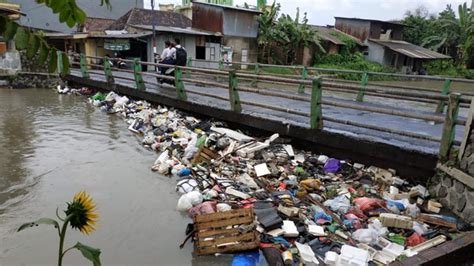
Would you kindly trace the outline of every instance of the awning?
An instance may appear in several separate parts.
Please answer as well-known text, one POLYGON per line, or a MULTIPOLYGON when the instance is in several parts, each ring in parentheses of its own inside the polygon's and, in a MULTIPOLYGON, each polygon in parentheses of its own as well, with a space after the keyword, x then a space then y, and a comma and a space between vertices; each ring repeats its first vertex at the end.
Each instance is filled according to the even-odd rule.
POLYGON ((376 43, 385 47, 393 51, 404 55, 411 58, 418 59, 450 59, 451 57, 422 47, 404 41, 392 40, 387 40, 371 39, 368 41, 376 43))
MULTIPOLYGON (((220 36, 223 34, 212 32, 206 31, 190 28, 169 27, 161 26, 155 26, 155 31, 160 32, 168 32, 186 34, 194 35, 215 36, 220 36)), ((141 29, 153 31, 153 26, 149 25, 130 25, 133 27, 141 29)))

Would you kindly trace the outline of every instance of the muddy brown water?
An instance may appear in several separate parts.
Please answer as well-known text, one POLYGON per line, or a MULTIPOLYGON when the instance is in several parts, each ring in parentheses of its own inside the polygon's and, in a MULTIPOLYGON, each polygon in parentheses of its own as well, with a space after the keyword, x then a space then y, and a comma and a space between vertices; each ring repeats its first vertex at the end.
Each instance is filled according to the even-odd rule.
MULTIPOLYGON (((232 257, 193 257, 190 242, 182 251, 177 247, 184 238, 184 231, 189 219, 174 211, 179 195, 175 192, 175 180, 151 172, 150 168, 157 155, 139 145, 140 139, 127 130, 125 121, 120 117, 103 113, 87 103, 85 97, 60 95, 45 89, 31 89, 13 90, 0 88, 0 265, 55 265, 57 258, 58 238, 56 229, 46 225, 16 232, 20 224, 42 217, 55 217, 56 208, 65 209, 65 202, 70 201, 75 193, 82 190, 89 192, 97 203, 100 216, 98 230, 89 236, 69 229, 65 246, 72 246, 78 241, 102 249, 102 265, 216 265, 229 264, 232 257)), ((91 265, 76 251, 71 251, 65 256, 64 265, 91 265)))

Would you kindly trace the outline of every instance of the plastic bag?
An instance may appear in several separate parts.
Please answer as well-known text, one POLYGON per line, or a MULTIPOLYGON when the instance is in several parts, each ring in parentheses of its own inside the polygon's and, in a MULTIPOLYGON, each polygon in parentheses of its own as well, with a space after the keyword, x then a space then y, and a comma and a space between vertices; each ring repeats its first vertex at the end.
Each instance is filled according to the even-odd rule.
POLYGON ((340 161, 336 159, 330 158, 332 159, 327 160, 324 166, 324 171, 327 173, 334 173, 338 172, 341 166, 340 161))
POLYGON ((197 191, 193 191, 186 194, 182 195, 178 201, 177 208, 178 211, 187 211, 193 207, 194 206, 198 205, 203 202, 203 197, 201 193, 197 191))
POLYGON ((194 218, 195 216, 200 215, 214 213, 216 212, 216 206, 217 202, 215 201, 206 201, 208 202, 204 202, 191 208, 188 213, 190 218, 194 218))
POLYGON ((353 203, 357 205, 363 212, 366 212, 374 210, 380 208, 384 208, 387 206, 386 205, 385 201, 380 199, 374 198, 369 198, 364 197, 360 198, 357 198, 353 200, 353 203))
POLYGON ((339 196, 330 200, 325 201, 323 204, 324 206, 329 207, 332 211, 337 212, 341 214, 344 214, 348 212, 351 207, 351 205, 350 201, 346 196, 342 195, 340 196, 339 196))
POLYGON ((412 247, 422 243, 426 241, 422 236, 415 232, 411 236, 407 238, 406 242, 408 247, 412 247))
POLYGON ((230 205, 223 203, 218 203, 216 207, 218 212, 223 212, 232 210, 232 207, 230 205))
POLYGON ((388 233, 388 229, 382 225, 378 219, 376 219, 370 224, 369 224, 367 229, 359 229, 355 231, 352 235, 353 238, 358 241, 364 243, 371 245, 375 244, 378 238, 388 233))

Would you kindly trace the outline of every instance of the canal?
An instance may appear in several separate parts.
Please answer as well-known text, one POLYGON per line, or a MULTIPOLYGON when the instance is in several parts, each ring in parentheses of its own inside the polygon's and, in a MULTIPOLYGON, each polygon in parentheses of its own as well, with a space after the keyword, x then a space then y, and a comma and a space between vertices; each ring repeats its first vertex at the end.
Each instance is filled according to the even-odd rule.
MULTIPOLYGON (((75 193, 82 190, 89 192, 97 202, 100 215, 98 230, 87 237, 76 231, 69 230, 65 246, 72 246, 78 241, 102 249, 102 265, 197 265, 228 264, 230 257, 211 257, 193 258, 191 243, 181 250, 177 247, 185 236, 185 227, 190 220, 175 211, 178 195, 174 190, 176 181, 149 171, 157 155, 139 145, 140 139, 127 130, 126 123, 118 116, 105 114, 87 103, 86 98, 56 94, 53 90, 31 89, 13 90, 0 88, 0 265, 54 265, 57 258, 58 237, 54 228, 47 226, 36 227, 17 233, 16 229, 23 223, 42 217, 55 217, 55 208, 64 209, 66 201, 70 201, 75 193)), ((89 265, 78 252, 70 252, 65 258, 65 265, 89 265)))

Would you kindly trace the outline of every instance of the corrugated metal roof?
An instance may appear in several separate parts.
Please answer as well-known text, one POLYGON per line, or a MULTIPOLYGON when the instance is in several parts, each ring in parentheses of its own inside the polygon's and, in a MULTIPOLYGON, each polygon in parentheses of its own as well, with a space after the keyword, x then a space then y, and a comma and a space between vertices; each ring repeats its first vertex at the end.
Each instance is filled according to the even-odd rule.
POLYGON ((411 58, 420 59, 448 59, 452 57, 418 46, 404 41, 391 40, 387 40, 371 39, 369 41, 379 44, 390 49, 391 50, 407 56, 411 58))
POLYGON ((164 26, 186 28, 192 26, 192 21, 188 18, 182 14, 177 13, 173 12, 163 11, 155 11, 144 9, 134 8, 118 19, 113 23, 107 27, 107 30, 123 30, 128 25, 153 25, 153 18, 155 18, 156 25, 160 26, 164 26))
MULTIPOLYGON (((214 36, 218 36, 222 35, 220 33, 216 33, 190 28, 180 28, 174 27, 156 26, 155 29, 158 32, 169 32, 187 34, 197 35, 214 36)), ((146 25, 129 25, 135 28, 143 29, 152 31, 153 27, 154 26, 146 25)))
POLYGON ((120 39, 137 38, 144 37, 153 35, 152 34, 152 33, 126 33, 122 34, 109 34, 103 35, 91 36, 91 38, 95 38, 110 39, 120 39))
POLYGON ((358 18, 352 17, 354 18, 346 17, 335 17, 336 21, 337 19, 354 20, 361 21, 376 22, 386 24, 390 24, 400 26, 408 26, 400 22, 396 21, 385 21, 373 19, 366 19, 358 18))
POLYGON ((338 30, 337 29, 324 26, 311 25, 311 26, 315 31, 317 36, 321 39, 325 41, 328 41, 334 44, 339 45, 345 45, 345 44, 342 40, 337 37, 340 34, 352 39, 360 46, 366 46, 365 44, 358 39, 350 35, 338 30))
POLYGON ((258 10, 253 9, 249 9, 240 7, 236 7, 227 5, 223 5, 211 3, 202 2, 194 1, 192 3, 194 6, 195 4, 211 6, 220 7, 226 9, 230 9, 239 11, 248 12, 259 14, 263 13, 262 12, 258 10))

